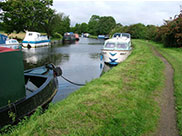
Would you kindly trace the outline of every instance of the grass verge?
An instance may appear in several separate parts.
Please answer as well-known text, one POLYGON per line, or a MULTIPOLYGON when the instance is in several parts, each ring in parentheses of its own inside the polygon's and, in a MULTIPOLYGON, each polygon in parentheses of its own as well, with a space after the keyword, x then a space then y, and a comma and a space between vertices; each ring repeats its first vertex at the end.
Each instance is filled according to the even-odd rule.
POLYGON ((172 66, 174 70, 174 88, 175 94, 174 94, 176 98, 176 104, 175 108, 176 106, 177 116, 177 124, 180 136, 182 136, 182 48, 164 48, 162 44, 158 44, 153 42, 149 42, 153 45, 158 48, 161 54, 169 61, 172 66))
POLYGON ((98 37, 94 35, 89 35, 88 38, 98 39, 98 37))
POLYGON ((40 115, 35 113, 29 120, 26 120, 17 125, 4 135, 51 135, 88 136, 108 136, 137 136, 150 134, 150 132, 155 130, 160 116, 160 109, 157 100, 163 87, 164 81, 164 74, 163 76, 164 65, 158 57, 154 56, 149 46, 145 46, 145 44, 139 40, 133 40, 134 50, 127 60, 103 75, 101 78, 93 80, 84 87, 78 90, 62 101, 50 106, 48 110, 44 114, 40 115))

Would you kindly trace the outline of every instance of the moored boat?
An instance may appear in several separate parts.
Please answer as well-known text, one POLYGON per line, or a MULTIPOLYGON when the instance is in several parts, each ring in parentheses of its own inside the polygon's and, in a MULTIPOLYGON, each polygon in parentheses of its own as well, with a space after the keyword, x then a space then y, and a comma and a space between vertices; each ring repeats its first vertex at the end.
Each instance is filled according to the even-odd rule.
POLYGON ((22 47, 20 43, 15 39, 9 39, 8 36, 0 34, 0 47, 3 47, 15 49, 20 49, 20 51, 22 47))
POLYGON ((126 36, 122 37, 117 36, 111 39, 106 40, 104 44, 104 46, 102 50, 102 54, 104 62, 111 65, 116 65, 121 62, 125 60, 130 54, 132 49, 131 45, 131 41, 130 38, 124 37, 126 36))
POLYGON ((75 35, 75 39, 78 41, 79 40, 79 36, 76 32, 74 35, 75 35))
POLYGON ((70 43, 75 42, 76 39, 75 36, 73 32, 66 32, 63 37, 63 43, 69 42, 70 43))
POLYGON ((26 34, 24 40, 22 42, 23 47, 26 48, 35 48, 45 46, 47 46, 51 44, 50 41, 46 35, 41 35, 40 33, 36 32, 26 31, 26 34))
POLYGON ((109 39, 109 36, 107 35, 98 35, 98 39, 105 39, 103 40, 109 39))
POLYGON ((88 38, 90 35, 89 33, 84 33, 83 32, 82 37, 88 38))
POLYGON ((28 115, 35 111, 35 109, 39 106, 44 106, 48 104, 53 98, 57 91, 58 82, 57 77, 57 76, 61 75, 61 71, 59 68, 55 68, 54 65, 50 64, 40 67, 32 69, 26 70, 24 71, 23 63, 23 59, 22 52, 20 51, 6 48, 0 47, 0 58, 2 62, 3 65, 1 65, 0 70, 0 87, 1 85, 0 92, 0 118, 1 116, 0 123, 0 128, 7 124, 13 123, 24 117, 26 115, 28 115))

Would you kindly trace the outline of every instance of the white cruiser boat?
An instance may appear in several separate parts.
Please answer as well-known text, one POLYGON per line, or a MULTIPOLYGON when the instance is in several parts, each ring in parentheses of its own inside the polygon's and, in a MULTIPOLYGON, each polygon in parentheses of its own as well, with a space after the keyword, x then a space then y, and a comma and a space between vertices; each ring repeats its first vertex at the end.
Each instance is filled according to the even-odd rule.
MULTIPOLYGON (((130 37, 124 36, 123 37, 121 36, 117 36, 110 39, 106 40, 104 44, 104 46, 102 50, 102 54, 104 62, 109 64, 112 65, 116 65, 121 62, 125 60, 130 54, 132 49, 131 45, 131 41, 130 37)), ((120 34, 122 34, 121 32, 120 34)), ((130 34, 128 35, 130 36, 130 34)))
POLYGON ((4 47, 8 48, 17 49, 21 50, 21 44, 15 39, 9 39, 8 36, 1 34, 0 35, 0 47, 4 47))
POLYGON ((43 46, 47 46, 50 45, 50 40, 47 38, 48 37, 40 34, 41 33, 35 32, 26 31, 26 34, 24 40, 22 42, 23 47, 26 48, 35 48, 43 46))

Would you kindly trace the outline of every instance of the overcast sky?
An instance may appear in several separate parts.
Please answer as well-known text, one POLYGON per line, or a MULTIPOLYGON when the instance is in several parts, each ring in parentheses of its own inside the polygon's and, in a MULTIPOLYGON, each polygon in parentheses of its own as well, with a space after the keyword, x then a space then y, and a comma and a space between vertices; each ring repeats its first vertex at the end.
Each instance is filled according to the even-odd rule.
POLYGON ((87 24, 89 20, 92 15, 106 16, 110 16, 114 17, 117 23, 120 23, 124 25, 128 25, 138 23, 142 23, 146 25, 151 24, 158 25, 162 25, 164 21, 162 20, 167 19, 169 19, 169 17, 174 17, 174 15, 179 14, 180 9, 180 5, 182 5, 182 1, 130 1, 103 1, 105 0, 98 1, 100 0, 94 1, 96 0, 88 1, 80 1, 74 0, 76 1, 66 0, 54 0, 53 7, 58 12, 62 12, 69 16, 71 20, 71 24, 72 26, 76 24, 77 23, 81 23, 86 22, 87 24))

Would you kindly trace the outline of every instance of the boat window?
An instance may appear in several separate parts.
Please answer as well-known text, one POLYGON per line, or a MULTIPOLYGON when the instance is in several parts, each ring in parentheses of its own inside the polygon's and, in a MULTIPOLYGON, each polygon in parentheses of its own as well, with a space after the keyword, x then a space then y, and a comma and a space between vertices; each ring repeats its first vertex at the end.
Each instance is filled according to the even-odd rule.
POLYGON ((117 46, 117 48, 126 48, 128 46, 124 43, 118 43, 117 46))
POLYGON ((32 36, 32 33, 29 33, 29 36, 32 36))
POLYGON ((121 34, 119 33, 116 34, 115 33, 113 37, 120 37, 121 34))
POLYGON ((125 37, 130 38, 129 34, 122 33, 122 37, 125 37))
POLYGON ((115 43, 108 43, 110 42, 106 43, 105 47, 108 48, 114 48, 115 47, 115 43))
POLYGON ((16 40, 12 40, 12 43, 17 43, 17 41, 16 40))

